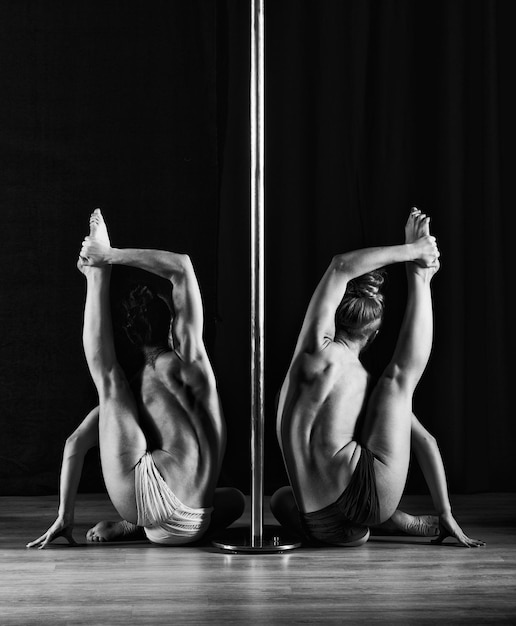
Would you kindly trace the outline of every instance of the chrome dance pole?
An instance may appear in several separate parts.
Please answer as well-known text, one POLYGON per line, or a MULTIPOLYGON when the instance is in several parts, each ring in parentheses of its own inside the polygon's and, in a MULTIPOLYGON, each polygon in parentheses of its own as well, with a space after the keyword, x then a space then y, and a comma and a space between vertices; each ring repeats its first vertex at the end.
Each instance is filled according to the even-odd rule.
POLYGON ((264 417, 264 240, 265 174, 264 132, 265 96, 264 63, 265 42, 264 33, 264 0, 251 0, 251 65, 250 88, 250 129, 251 133, 250 150, 250 171, 251 193, 250 203, 251 217, 251 306, 251 525, 250 532, 242 533, 242 529, 235 529, 236 533, 230 530, 223 538, 211 542, 218 548, 232 553, 245 552, 279 553, 301 546, 299 539, 282 537, 284 531, 278 526, 264 527, 263 502, 264 417))

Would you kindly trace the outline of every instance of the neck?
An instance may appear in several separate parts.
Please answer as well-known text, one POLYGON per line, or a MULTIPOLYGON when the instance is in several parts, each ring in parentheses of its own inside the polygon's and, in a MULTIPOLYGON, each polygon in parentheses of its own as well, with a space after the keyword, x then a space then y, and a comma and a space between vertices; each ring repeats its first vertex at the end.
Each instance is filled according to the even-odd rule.
POLYGON ((358 357, 364 348, 367 341, 363 340, 353 340, 348 336, 344 334, 338 333, 335 338, 335 342, 340 344, 346 347, 347 349, 358 357))

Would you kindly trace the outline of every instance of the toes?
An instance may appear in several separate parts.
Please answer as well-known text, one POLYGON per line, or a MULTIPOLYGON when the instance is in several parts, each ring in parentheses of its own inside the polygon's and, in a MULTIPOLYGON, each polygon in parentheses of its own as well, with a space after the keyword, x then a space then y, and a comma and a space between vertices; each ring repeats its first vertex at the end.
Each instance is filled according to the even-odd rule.
POLYGON ((87 531, 86 536, 87 540, 91 542, 95 542, 99 541, 99 536, 96 531, 97 526, 94 526, 87 531))

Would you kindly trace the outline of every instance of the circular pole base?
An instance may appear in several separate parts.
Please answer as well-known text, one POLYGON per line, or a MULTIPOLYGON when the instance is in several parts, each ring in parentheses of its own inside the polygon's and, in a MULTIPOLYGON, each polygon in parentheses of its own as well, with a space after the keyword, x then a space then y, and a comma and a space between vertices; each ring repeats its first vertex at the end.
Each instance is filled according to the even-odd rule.
POLYGON ((225 552, 232 553, 250 553, 254 554, 277 553, 281 554, 286 551, 292 550, 301 546, 301 541, 299 537, 285 533, 281 527, 277 526, 264 526, 261 541, 257 540, 252 543, 250 528, 240 528, 228 529, 218 538, 211 541, 212 545, 225 552))

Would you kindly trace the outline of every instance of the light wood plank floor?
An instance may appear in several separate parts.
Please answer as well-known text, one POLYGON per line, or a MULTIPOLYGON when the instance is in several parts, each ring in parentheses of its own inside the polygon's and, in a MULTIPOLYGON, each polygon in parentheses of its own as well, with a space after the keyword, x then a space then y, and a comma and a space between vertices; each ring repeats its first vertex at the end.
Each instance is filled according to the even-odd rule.
MULTIPOLYGON (((24 544, 40 535, 54 519, 57 497, 0 497, 0 625, 119 624, 211 624, 375 624, 466 624, 516 624, 516 494, 486 494, 453 497, 455 514, 468 534, 487 541, 487 548, 467 549, 448 544, 433 547, 426 539, 402 537, 374 537, 361 548, 299 549, 281 554, 226 554, 212 547, 162 547, 144 543, 85 544, 85 531, 98 519, 117 519, 106 495, 79 495, 76 519, 76 539, 85 545, 72 549, 60 541, 44 551, 28 550, 24 544)), ((412 496, 404 498, 405 509, 411 512, 430 512, 429 498, 412 496)), ((249 526, 249 511, 236 525, 249 526)), ((274 524, 266 506, 266 524, 274 524)))

